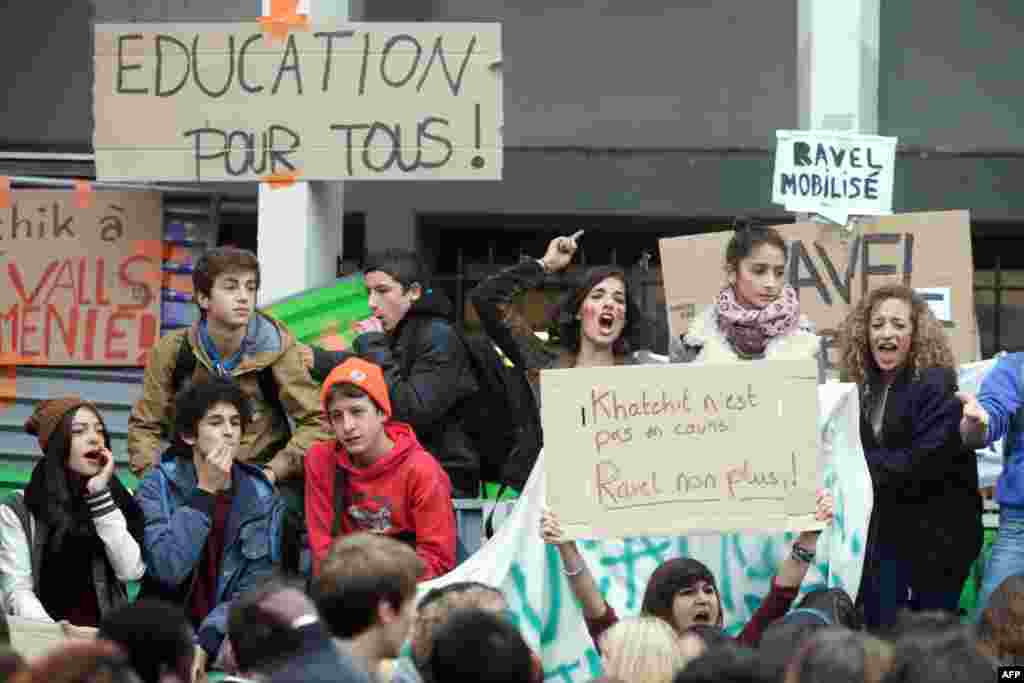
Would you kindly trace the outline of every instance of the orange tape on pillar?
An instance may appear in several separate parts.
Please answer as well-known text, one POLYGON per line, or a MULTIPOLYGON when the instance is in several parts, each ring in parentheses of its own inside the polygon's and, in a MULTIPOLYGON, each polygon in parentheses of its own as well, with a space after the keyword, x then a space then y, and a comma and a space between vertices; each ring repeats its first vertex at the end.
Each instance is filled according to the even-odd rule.
POLYGON ((11 182, 9 176, 0 176, 0 209, 6 209, 11 207, 11 200, 10 196, 11 192, 11 182))
POLYGON ((269 16, 260 16, 259 21, 265 34, 274 39, 285 39, 291 30, 306 30, 309 25, 309 15, 297 13, 298 0, 271 0, 271 10, 269 16))

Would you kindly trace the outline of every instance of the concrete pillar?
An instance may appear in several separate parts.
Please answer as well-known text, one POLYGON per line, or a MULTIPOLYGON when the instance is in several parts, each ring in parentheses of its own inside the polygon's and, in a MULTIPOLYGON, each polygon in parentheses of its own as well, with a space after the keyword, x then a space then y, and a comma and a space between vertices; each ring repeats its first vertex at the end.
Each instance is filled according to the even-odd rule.
POLYGON ((800 129, 832 130, 874 134, 878 133, 879 46, 880 0, 798 0, 798 108, 800 129))
MULTIPOLYGON (((260 303, 269 303, 310 288, 328 284, 336 278, 338 258, 342 256, 343 204, 343 182, 297 182, 289 187, 274 189, 264 184, 259 185, 258 214, 258 255, 261 265, 260 303)), ((299 0, 297 12, 309 14, 312 23, 343 23, 349 18, 349 0, 299 0)), ((260 0, 260 15, 270 14, 270 0, 260 0)))

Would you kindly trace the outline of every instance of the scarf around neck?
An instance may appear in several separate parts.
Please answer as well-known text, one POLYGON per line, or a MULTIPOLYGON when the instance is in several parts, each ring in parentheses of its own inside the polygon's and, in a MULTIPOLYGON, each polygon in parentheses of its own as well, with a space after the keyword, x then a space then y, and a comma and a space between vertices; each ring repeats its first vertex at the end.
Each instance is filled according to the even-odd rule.
POLYGON ((763 309, 746 308, 740 303, 732 286, 727 286, 720 292, 716 306, 717 319, 721 331, 738 352, 745 355, 760 355, 764 352, 769 341, 775 337, 782 336, 797 328, 800 317, 799 299, 794 288, 786 284, 780 296, 763 309))
POLYGON ((222 360, 214 342, 208 331, 207 321, 205 318, 199 323, 198 336, 200 341, 216 373, 222 377, 230 377, 235 368, 240 364, 244 354, 245 344, 246 340, 244 339, 238 351, 228 358, 222 360))

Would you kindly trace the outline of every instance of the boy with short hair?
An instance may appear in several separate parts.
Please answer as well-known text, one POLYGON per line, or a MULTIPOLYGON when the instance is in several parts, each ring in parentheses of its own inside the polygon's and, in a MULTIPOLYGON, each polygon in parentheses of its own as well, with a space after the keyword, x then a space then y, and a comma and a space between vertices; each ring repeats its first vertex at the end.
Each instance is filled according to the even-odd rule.
POLYGON ((442 575, 455 566, 456 526, 449 479, 439 463, 420 445, 410 425, 393 420, 388 388, 380 367, 353 356, 334 369, 327 378, 321 392, 322 402, 335 439, 314 444, 307 454, 305 500, 306 520, 314 566, 317 575, 333 538, 359 531, 369 531, 394 537, 410 543, 425 565, 422 581, 442 575))
POLYGON ((239 383, 253 411, 252 424, 243 437, 236 454, 237 460, 262 466, 273 483, 302 478, 304 454, 315 441, 328 438, 318 400, 318 388, 303 361, 303 350, 286 327, 254 309, 260 282, 260 264, 252 252, 232 247, 218 247, 207 251, 197 261, 193 275, 195 296, 202 318, 189 328, 167 333, 150 352, 145 369, 143 394, 132 410, 128 430, 128 452, 131 471, 140 477, 159 462, 160 441, 174 421, 173 396, 185 386, 174 386, 175 379, 200 380, 216 377, 230 377, 239 383), (176 377, 176 366, 184 360, 192 368, 187 377, 176 377), (289 418, 294 424, 294 432, 289 425, 289 418))
POLYGON ((480 492, 481 456, 465 427, 466 405, 480 392, 469 351, 454 327, 454 306, 444 293, 430 284, 430 274, 422 259, 414 252, 402 249, 389 249, 368 256, 363 272, 373 317, 358 324, 360 335, 353 341, 351 352, 331 352, 314 348, 306 359, 320 378, 352 353, 381 367, 388 389, 396 418, 411 425, 428 451, 437 458, 450 478, 454 498, 477 498, 480 492))
POLYGON ((183 605, 195 629, 201 650, 197 655, 199 666, 215 661, 226 633, 227 614, 232 600, 269 578, 280 561, 280 540, 284 503, 261 468, 237 460, 242 437, 252 418, 249 402, 237 384, 223 377, 188 385, 178 396, 175 404, 176 428, 175 442, 140 484, 136 496, 145 518, 143 553, 147 568, 142 590, 144 597, 157 597, 183 605))
POLYGON ((369 533, 355 533, 338 539, 331 547, 314 586, 317 609, 333 636, 341 642, 342 647, 364 662, 369 671, 379 674, 383 660, 396 658, 411 629, 416 609, 417 581, 423 569, 423 562, 408 545, 382 535, 369 533))

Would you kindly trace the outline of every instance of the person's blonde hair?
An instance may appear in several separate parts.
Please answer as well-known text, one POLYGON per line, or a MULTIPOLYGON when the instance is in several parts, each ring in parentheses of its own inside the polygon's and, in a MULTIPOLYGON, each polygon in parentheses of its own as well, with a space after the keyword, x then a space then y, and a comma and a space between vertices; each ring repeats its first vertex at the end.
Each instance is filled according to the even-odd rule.
POLYGON ((608 629, 601 640, 601 648, 605 661, 605 673, 610 676, 637 683, 671 683, 675 674, 688 663, 676 631, 662 619, 650 615, 623 619, 608 629))
POLYGON ((869 344, 870 319, 875 306, 891 298, 902 301, 910 307, 913 330, 912 340, 906 362, 914 380, 918 379, 922 370, 935 367, 954 368, 954 359, 948 337, 940 322, 936 318, 925 300, 911 288, 900 284, 890 284, 876 288, 860 300, 841 325, 839 335, 840 345, 840 379, 844 382, 853 382, 861 386, 869 386, 878 375, 869 344))

